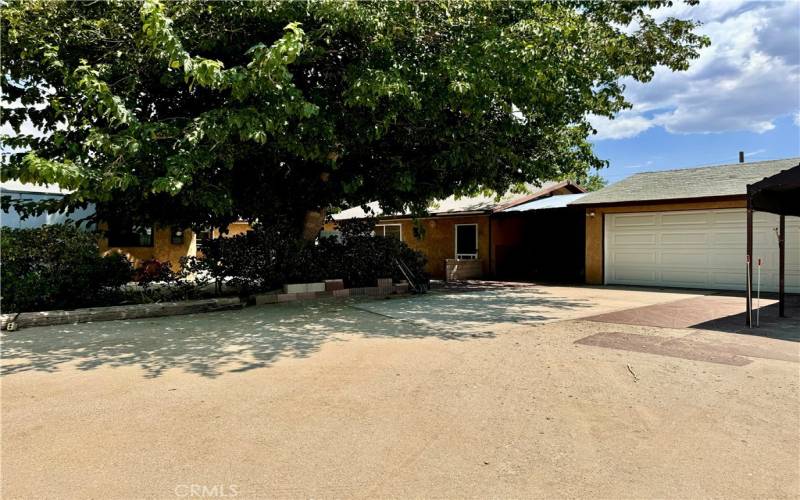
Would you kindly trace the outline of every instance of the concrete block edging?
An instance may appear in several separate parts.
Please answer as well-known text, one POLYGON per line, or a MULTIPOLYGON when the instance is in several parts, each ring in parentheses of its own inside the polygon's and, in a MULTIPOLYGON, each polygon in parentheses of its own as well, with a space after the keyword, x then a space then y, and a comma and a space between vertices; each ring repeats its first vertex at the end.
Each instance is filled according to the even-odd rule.
POLYGON ((18 315, 12 314, 0 314, 0 329, 6 330, 9 323, 13 321, 18 328, 99 321, 107 321, 192 314, 243 308, 244 304, 238 297, 224 297, 219 298, 147 304, 139 304, 65 310, 25 312, 18 315))
POLYGON ((244 308, 247 305, 259 305, 290 302, 300 300, 313 300, 326 297, 351 297, 362 296, 377 297, 408 293, 409 289, 408 283, 393 284, 391 278, 377 279, 377 286, 369 287, 344 288, 343 280, 328 280, 321 282, 306 284, 286 284, 282 293, 253 294, 244 301, 238 297, 225 297, 177 302, 126 305, 66 310, 41 311, 0 315, 0 329, 6 330, 9 323, 14 322, 13 329, 26 327, 81 323, 97 321, 108 321, 191 314, 244 308))

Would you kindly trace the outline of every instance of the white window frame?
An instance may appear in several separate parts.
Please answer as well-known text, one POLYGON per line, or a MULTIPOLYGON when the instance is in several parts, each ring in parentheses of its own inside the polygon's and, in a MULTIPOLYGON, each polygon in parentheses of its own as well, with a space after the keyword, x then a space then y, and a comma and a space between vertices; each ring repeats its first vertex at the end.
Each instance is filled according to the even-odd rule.
POLYGON ((376 224, 375 227, 374 232, 376 236, 386 236, 385 228, 388 226, 395 226, 399 228, 399 234, 401 243, 403 240, 402 223, 391 223, 389 224, 376 224), (378 228, 382 228, 379 232, 378 228))
POLYGON ((458 260, 473 260, 478 259, 479 239, 478 223, 472 223, 470 224, 454 224, 454 240, 455 258, 458 260), (471 254, 463 253, 458 253, 458 228, 461 226, 473 226, 475 230, 475 246, 476 252, 471 254))

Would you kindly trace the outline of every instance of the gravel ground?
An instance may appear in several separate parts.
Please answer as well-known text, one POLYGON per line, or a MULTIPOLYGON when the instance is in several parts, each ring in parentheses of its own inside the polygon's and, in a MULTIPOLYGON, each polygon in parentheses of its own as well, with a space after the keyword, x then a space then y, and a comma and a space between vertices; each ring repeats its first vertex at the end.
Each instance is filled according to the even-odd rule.
POLYGON ((198 496, 272 497, 797 497, 800 493, 798 466, 800 460, 798 362, 755 357, 763 351, 782 351, 790 360, 800 352, 798 343, 706 331, 646 327, 584 321, 578 318, 624 308, 685 298, 691 294, 581 288, 536 288, 515 296, 458 294, 422 297, 415 302, 332 302, 256 307, 236 312, 24 330, 3 336, 2 419, 2 498, 168 498, 198 496), (603 331, 736 344, 753 362, 735 366, 574 343, 603 331), (432 309, 428 317, 417 316, 426 305, 432 309))

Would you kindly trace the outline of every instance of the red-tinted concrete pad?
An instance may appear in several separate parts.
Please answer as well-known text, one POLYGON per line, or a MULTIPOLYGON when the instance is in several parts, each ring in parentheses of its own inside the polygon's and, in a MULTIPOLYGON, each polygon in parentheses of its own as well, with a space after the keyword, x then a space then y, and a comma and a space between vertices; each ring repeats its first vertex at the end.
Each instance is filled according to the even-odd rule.
MULTIPOLYGON (((619 311, 583 318, 590 321, 671 328, 687 328, 723 318, 741 314, 745 307, 745 302, 743 297, 711 295, 691 298, 619 311)), ((775 300, 761 299, 761 305, 765 307, 775 303, 775 300)))
POLYGON ((738 366, 743 366, 753 361, 728 350, 725 346, 718 346, 685 338, 663 337, 617 332, 603 332, 574 341, 578 344, 610 348, 659 355, 691 360, 738 366))

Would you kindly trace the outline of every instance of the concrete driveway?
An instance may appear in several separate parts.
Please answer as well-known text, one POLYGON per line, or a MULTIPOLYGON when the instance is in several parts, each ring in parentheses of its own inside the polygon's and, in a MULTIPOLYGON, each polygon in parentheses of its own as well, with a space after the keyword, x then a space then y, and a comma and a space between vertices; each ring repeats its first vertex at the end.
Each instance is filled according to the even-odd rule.
POLYGON ((579 287, 500 286, 468 292, 443 291, 423 296, 377 301, 336 301, 256 307, 238 311, 193 316, 28 329, 3 335, 2 386, 2 498, 78 497, 161 498, 204 496, 273 497, 508 497, 797 496, 800 440, 795 422, 800 421, 798 364, 791 359, 798 343, 752 337, 739 342, 726 333, 586 321, 579 318, 695 297, 697 293, 579 287), (753 355, 739 366, 575 342, 597 334, 674 339, 701 335, 704 343, 719 341, 756 345, 789 353, 783 360, 753 355))

